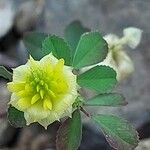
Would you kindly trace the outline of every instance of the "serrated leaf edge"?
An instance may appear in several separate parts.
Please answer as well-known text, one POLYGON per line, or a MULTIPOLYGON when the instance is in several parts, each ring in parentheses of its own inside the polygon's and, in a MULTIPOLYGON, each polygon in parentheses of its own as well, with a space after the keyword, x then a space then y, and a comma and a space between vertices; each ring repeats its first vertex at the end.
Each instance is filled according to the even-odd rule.
MULTIPOLYGON (((97 115, 92 115, 91 118, 97 126, 97 124, 98 124, 96 120, 92 118, 94 117, 92 116, 103 115, 108 115, 116 117, 119 119, 123 119, 125 122, 126 123, 130 125, 131 129, 135 130, 135 134, 137 142, 137 144, 132 146, 137 147, 139 142, 139 136, 138 132, 137 132, 135 127, 132 125, 125 119, 115 115, 109 114, 95 114, 97 115)), ((105 137, 105 138, 112 148, 117 149, 115 150, 120 150, 115 147, 109 142, 103 129, 102 130, 103 126, 102 128, 100 124, 99 124, 101 132, 102 132, 105 137)), ((119 139, 124 142, 128 144, 128 145, 132 145, 123 140, 118 136, 119 139)), ((109 127, 108 129, 110 130, 109 127)))
MULTIPOLYGON (((101 35, 99 31, 97 29, 96 31, 86 32, 81 35, 78 43, 74 54, 72 65, 75 69, 76 68, 74 64, 74 60, 77 52, 77 48, 78 50, 79 44, 80 42, 83 37, 89 35, 87 34, 93 33, 91 34, 97 33, 101 35)), ((105 39, 102 39, 105 41, 105 45, 103 46, 107 46, 107 54, 108 52, 108 45, 105 39)), ((95 62, 94 64, 85 65, 88 66, 96 64, 95 62)), ((106 58, 104 58, 99 62, 101 62, 106 58)), ((81 68, 83 68, 82 66, 81 68)), ((84 65, 84 67, 85 67, 85 66, 84 65)), ((77 68, 78 70, 78 67, 77 68)))
POLYGON ((123 94, 117 93, 111 93, 107 92, 105 93, 99 94, 88 99, 85 100, 87 101, 84 101, 84 105, 87 106, 94 106, 92 107, 97 106, 101 106, 112 107, 116 107, 125 106, 129 103, 125 100, 125 96, 124 98, 123 94), (93 101, 91 99, 96 97, 100 95, 102 95, 102 96, 107 94, 109 95, 110 94, 117 94, 121 96, 122 96, 122 97, 124 101, 124 103, 117 106, 105 105, 91 105, 85 102, 90 101, 93 101))

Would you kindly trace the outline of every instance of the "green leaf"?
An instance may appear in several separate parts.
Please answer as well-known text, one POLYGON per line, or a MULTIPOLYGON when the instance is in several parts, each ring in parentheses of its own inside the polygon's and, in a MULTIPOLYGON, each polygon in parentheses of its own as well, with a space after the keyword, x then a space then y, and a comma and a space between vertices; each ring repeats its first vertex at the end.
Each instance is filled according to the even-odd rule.
POLYGON ((112 90, 116 84, 117 83, 116 76, 116 72, 111 68, 107 66, 96 66, 89 70, 78 76, 77 79, 78 84, 82 87, 84 87, 95 90, 102 93, 108 92, 112 90))
POLYGON ((61 38, 57 36, 53 35, 54 36, 50 36, 46 38, 42 44, 43 49, 52 51, 53 55, 57 58, 59 59, 62 58, 65 60, 65 64, 67 65, 71 65, 71 51, 69 47, 65 41, 61 38))
POLYGON ((15 127, 24 127, 26 125, 26 121, 24 117, 24 113, 23 112, 18 110, 14 107, 10 105, 8 109, 8 119, 11 125, 15 127))
POLYGON ((74 21, 68 25, 65 30, 65 39, 70 46, 72 51, 71 54, 72 58, 73 58, 77 45, 80 39, 80 37, 83 33, 87 32, 91 31, 90 30, 82 25, 80 21, 74 21))
POLYGON ((12 79, 12 73, 7 70, 4 66, 0 66, 0 76, 4 78, 9 80, 10 82, 12 79))
POLYGON ((119 117, 118 117, 111 115, 104 115, 100 114, 102 115, 96 115, 92 117, 92 118, 100 127, 106 138, 106 139, 112 147, 118 150, 133 150, 138 144, 138 136, 136 130, 125 120, 119 117))
POLYGON ((95 32, 90 32, 82 35, 79 42, 77 47, 76 50, 73 61, 73 67, 74 65, 75 69, 79 69, 83 67, 95 64, 100 62, 106 58, 108 51, 108 46, 106 42, 100 34, 101 33, 95 32))
POLYGON ((114 93, 107 93, 109 94, 105 93, 107 94, 101 94, 94 97, 90 99, 85 102, 85 105, 90 106, 112 106, 116 107, 114 106, 119 106, 126 105, 127 103, 125 100, 125 99, 122 94, 114 93))
POLYGON ((49 49, 42 49, 42 43, 45 39, 45 38, 49 36, 48 34, 40 33, 32 32, 28 32, 30 33, 26 33, 23 39, 25 45, 29 53, 35 60, 39 60, 45 56, 46 55, 50 53, 52 51, 49 49))
POLYGON ((78 110, 76 110, 73 114, 72 118, 68 118, 60 127, 57 134, 56 144, 57 150, 77 150, 79 146, 81 141, 82 131, 82 127, 80 111, 78 110))

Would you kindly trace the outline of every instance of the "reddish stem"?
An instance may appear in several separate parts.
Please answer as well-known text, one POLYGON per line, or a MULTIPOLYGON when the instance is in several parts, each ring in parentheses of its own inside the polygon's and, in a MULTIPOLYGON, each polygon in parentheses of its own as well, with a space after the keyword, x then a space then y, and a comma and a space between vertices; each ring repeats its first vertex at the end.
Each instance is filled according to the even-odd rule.
POLYGON ((80 107, 80 110, 88 117, 90 117, 90 114, 82 107, 80 107))

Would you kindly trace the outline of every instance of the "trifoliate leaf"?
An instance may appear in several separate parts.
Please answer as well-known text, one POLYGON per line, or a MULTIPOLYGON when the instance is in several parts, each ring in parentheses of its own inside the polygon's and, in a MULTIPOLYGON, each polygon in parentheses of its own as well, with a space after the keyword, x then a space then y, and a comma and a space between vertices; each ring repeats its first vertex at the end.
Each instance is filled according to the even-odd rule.
POLYGON ((31 32, 26 34, 25 35, 23 39, 25 45, 29 53, 34 59, 39 60, 45 56, 46 55, 50 53, 52 51, 49 49, 42 49, 42 43, 45 39, 45 38, 49 36, 48 34, 41 33, 31 32))
POLYGON ((103 38, 100 33, 96 32, 90 32, 82 35, 80 39, 74 55, 73 62, 73 66, 77 69, 87 66, 95 64, 100 62, 106 58, 108 50, 108 46, 106 42, 103 38))
POLYGON ((114 93, 104 93, 106 94, 101 94, 96 96, 92 98, 91 98, 85 102, 85 105, 90 106, 113 106, 113 107, 126 105, 127 103, 125 100, 125 99, 122 94, 114 93))
POLYGON ((52 51, 53 55, 57 58, 59 59, 63 58, 65 60, 65 64, 67 65, 71 65, 71 51, 69 47, 65 41, 61 38, 57 36, 53 35, 54 36, 50 36, 46 38, 42 44, 42 49, 47 50, 48 50, 52 51))
POLYGON ((26 121, 24 117, 24 113, 23 112, 18 110, 14 107, 10 105, 8 109, 8 119, 11 125, 13 125, 15 127, 24 127, 26 125, 26 121))
POLYGON ((73 114, 72 118, 67 119, 60 127, 57 134, 56 144, 57 150, 77 150, 80 144, 81 140, 82 132, 82 128, 80 112, 79 110, 76 110, 73 114))
POLYGON ((4 66, 0 66, 0 77, 2 77, 9 80, 10 82, 12 79, 12 73, 7 70, 4 66))
POLYGON ((138 136, 136 130, 125 120, 119 117, 118 117, 111 115, 104 115, 100 114, 102 115, 96 115, 92 117, 92 119, 101 129, 104 134, 106 139, 113 148, 119 150, 133 150, 138 144, 138 136))
POLYGON ((78 76, 77 79, 78 84, 82 87, 84 87, 98 91, 102 93, 104 93, 112 90, 116 84, 117 83, 116 76, 116 72, 111 68, 107 66, 96 66, 89 70, 78 76))
POLYGON ((90 30, 82 25, 80 21, 74 21, 68 25, 65 30, 65 39, 70 46, 71 48, 71 54, 72 58, 73 58, 77 45, 80 39, 80 37, 83 33, 87 32, 91 31, 90 30))

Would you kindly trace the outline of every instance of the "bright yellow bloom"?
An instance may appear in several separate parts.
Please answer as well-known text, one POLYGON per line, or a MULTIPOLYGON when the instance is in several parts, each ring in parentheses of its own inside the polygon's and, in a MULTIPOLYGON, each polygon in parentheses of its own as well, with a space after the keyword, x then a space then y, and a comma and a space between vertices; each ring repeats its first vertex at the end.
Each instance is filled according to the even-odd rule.
POLYGON ((66 116, 71 116, 72 112, 72 105, 77 97, 77 89, 76 76, 72 72, 72 68, 64 65, 64 59, 56 59, 51 53, 40 60, 41 61, 36 61, 31 57, 28 62, 24 65, 20 66, 13 70, 13 81, 8 84, 8 88, 12 93, 10 104, 14 106, 17 109, 24 112, 24 115, 28 125, 33 122, 37 122, 46 128, 50 124, 59 119, 66 116))

